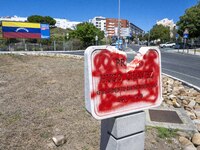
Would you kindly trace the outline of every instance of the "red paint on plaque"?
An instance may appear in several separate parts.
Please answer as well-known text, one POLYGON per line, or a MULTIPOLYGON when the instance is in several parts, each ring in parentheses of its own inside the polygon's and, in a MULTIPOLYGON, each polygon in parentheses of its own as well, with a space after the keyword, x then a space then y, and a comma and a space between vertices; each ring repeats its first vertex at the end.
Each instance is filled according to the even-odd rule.
POLYGON ((147 103, 154 104, 158 98, 159 90, 158 84, 160 83, 160 76, 159 57, 157 51, 153 50, 149 50, 144 55, 138 54, 133 61, 127 64, 127 60, 125 55, 104 49, 99 52, 94 54, 93 64, 92 77, 94 89, 91 93, 91 97, 93 100, 98 97, 98 106, 97 110, 102 113, 109 112, 119 109, 123 107, 142 102, 147 103))

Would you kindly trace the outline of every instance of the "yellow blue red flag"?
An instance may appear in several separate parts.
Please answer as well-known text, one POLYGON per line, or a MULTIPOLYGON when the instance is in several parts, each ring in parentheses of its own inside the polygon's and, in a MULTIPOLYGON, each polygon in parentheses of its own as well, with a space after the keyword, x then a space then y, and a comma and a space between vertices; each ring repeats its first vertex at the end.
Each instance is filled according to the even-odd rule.
POLYGON ((34 23, 22 22, 13 22, 3 21, 2 24, 2 29, 3 37, 6 38, 44 38, 48 39, 50 36, 49 25, 47 24, 34 23))

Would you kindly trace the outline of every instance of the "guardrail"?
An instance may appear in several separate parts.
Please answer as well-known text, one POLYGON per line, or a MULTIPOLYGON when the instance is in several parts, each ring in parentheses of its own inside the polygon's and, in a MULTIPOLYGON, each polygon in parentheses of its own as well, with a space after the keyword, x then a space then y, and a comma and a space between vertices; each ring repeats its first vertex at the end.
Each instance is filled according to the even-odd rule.
POLYGON ((167 48, 161 48, 160 47, 161 51, 173 52, 182 53, 194 55, 200 55, 200 48, 188 49, 181 49, 167 48))
POLYGON ((44 44, 40 43, 36 43, 24 42, 23 41, 16 43, 9 43, 9 42, 4 40, 0 40, 0 51, 55 51, 62 50, 66 51, 71 50, 83 49, 83 46, 78 42, 80 41, 54 41, 44 44))
POLYGON ((196 55, 200 55, 200 48, 196 49, 177 49, 178 54, 179 53, 183 53, 196 55))

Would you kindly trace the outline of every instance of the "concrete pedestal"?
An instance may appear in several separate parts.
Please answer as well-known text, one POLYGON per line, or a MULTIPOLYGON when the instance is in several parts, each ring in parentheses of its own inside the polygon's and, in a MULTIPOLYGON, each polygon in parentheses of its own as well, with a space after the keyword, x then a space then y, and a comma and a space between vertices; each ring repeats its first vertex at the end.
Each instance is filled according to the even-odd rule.
POLYGON ((139 112, 133 113, 128 115, 112 118, 106 119, 101 121, 101 138, 100 149, 103 150, 144 150, 144 146, 145 132, 144 133, 145 127, 145 114, 144 110, 139 112))

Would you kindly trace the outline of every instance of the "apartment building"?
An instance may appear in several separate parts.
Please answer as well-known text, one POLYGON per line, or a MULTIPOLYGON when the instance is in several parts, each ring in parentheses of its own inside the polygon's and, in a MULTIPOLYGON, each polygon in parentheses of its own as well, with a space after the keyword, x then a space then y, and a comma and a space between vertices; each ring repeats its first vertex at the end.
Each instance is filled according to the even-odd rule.
POLYGON ((95 26, 102 31, 106 32, 106 18, 101 16, 96 16, 98 17, 94 17, 94 18, 89 20, 89 22, 93 24, 95 26))
MULTIPOLYGON (((106 29, 108 36, 108 37, 117 36, 118 34, 118 19, 112 18, 106 18, 106 29)), ((122 33, 123 35, 124 30, 129 29, 129 21, 124 19, 120 19, 119 23, 120 31, 120 35, 123 36, 122 33)))
POLYGON ((130 34, 133 35, 144 35, 145 31, 144 33, 144 30, 143 30, 134 24, 132 23, 131 22, 129 26, 130 28, 130 34))

